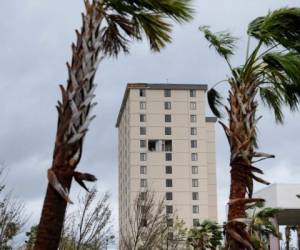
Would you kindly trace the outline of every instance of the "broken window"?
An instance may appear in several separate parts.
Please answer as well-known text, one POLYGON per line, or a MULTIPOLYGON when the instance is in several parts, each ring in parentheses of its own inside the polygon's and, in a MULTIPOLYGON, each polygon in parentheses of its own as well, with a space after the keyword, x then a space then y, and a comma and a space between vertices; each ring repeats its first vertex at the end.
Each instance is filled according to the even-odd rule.
POLYGON ((148 150, 151 152, 171 152, 172 150, 172 140, 148 140, 148 150))

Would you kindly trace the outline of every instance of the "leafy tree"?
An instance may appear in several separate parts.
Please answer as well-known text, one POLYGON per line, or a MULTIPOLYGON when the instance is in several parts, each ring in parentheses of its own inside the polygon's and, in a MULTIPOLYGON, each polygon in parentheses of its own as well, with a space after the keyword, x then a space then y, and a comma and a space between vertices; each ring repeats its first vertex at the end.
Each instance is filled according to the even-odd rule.
POLYGON ((82 27, 80 31, 76 31, 77 39, 76 44, 72 44, 72 57, 71 62, 67 64, 69 76, 66 87, 60 85, 63 100, 59 102, 57 107, 58 113, 58 123, 52 165, 48 172, 49 182, 37 234, 35 250, 56 250, 59 244, 67 203, 72 203, 68 195, 73 177, 82 186, 86 188, 83 181, 95 181, 96 177, 90 174, 83 174, 75 171, 82 155, 83 141, 88 130, 89 125, 93 118, 91 111, 95 103, 92 103, 96 86, 94 82, 95 75, 99 62, 106 57, 113 56, 117 57, 121 52, 129 53, 129 45, 132 40, 142 40, 146 36, 153 51, 159 51, 171 42, 172 20, 179 23, 191 20, 192 10, 190 6, 190 0, 149 0, 145 1, 133 0, 124 1, 120 0, 85 0, 85 12, 82 16, 82 27))
POLYGON ((259 249, 264 250, 268 250, 268 246, 271 235, 275 237, 280 238, 280 234, 276 226, 273 224, 272 219, 275 219, 276 214, 281 210, 269 207, 264 207, 264 202, 258 202, 248 207, 247 213, 249 222, 248 226, 248 230, 251 237, 251 240, 258 250, 259 249))
POLYGON ((1 177, 0 184, 0 250, 13 250, 13 242, 14 237, 18 235, 21 231, 27 219, 24 212, 25 208, 23 203, 17 200, 13 199, 12 192, 5 192, 6 185, 4 184, 3 175, 6 168, 2 167, 0 169, 0 179, 1 177))
POLYGON ((226 249, 251 249, 255 247, 247 230, 245 220, 247 216, 246 211, 247 204, 263 200, 253 198, 253 182, 256 181, 265 184, 270 184, 256 175, 264 172, 254 165, 259 161, 270 158, 274 158, 274 155, 257 152, 257 124, 261 117, 257 115, 258 99, 262 100, 273 112, 277 122, 283 123, 283 116, 282 107, 286 106, 293 111, 297 110, 300 79, 299 71, 300 67, 300 8, 284 8, 271 12, 265 16, 257 18, 249 24, 248 31, 249 38, 257 40, 253 50, 248 46, 246 60, 243 64, 237 67, 232 66, 230 59, 234 54, 237 39, 227 32, 212 33, 207 25, 199 29, 204 33, 205 37, 216 50, 219 55, 224 58, 228 65, 231 73, 222 83, 226 81, 229 95, 226 102, 215 88, 215 86, 208 91, 208 102, 213 113, 218 117, 227 137, 230 148, 230 169, 231 180, 228 213, 228 221, 226 227, 226 249), (227 113, 227 123, 223 120, 227 113), (221 108, 225 109, 225 113, 221 108))
POLYGON ((187 241, 195 250, 204 250, 209 249, 213 250, 217 249, 217 247, 221 246, 223 237, 221 228, 217 223, 206 220, 197 226, 189 230, 187 241))

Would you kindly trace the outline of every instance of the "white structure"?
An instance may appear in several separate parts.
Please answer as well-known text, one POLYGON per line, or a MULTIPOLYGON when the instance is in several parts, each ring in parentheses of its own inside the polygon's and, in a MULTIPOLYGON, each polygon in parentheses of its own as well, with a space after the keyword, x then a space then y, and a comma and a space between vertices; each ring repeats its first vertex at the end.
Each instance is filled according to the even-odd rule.
POLYGON ((117 120, 116 126, 119 131, 119 210, 120 230, 126 230, 127 219, 137 194, 148 189, 156 192, 158 198, 165 197, 166 210, 167 214, 175 214, 185 221, 187 227, 191 227, 203 219, 217 220, 216 174, 215 165, 215 132, 214 128, 216 119, 205 117, 205 97, 206 85, 171 84, 128 84, 117 120))
MULTIPOLYGON (((300 184, 273 184, 255 193, 254 196, 256 198, 262 198, 266 200, 265 207, 279 208, 280 210, 275 219, 275 224, 280 225, 300 225, 300 199, 296 196, 299 196, 300 192, 300 184)), ((270 243, 270 249, 275 250, 279 249, 279 239, 273 238, 270 243)))

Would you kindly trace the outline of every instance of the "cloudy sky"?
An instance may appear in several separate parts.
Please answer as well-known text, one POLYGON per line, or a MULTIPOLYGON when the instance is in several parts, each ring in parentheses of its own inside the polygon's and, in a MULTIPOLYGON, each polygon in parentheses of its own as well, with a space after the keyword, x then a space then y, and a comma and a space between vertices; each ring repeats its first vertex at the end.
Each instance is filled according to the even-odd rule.
MULTIPOLYGON (((8 167, 7 182, 9 188, 13 188, 15 196, 24 201, 31 218, 28 226, 38 222, 47 182, 46 170, 50 167, 57 119, 55 105, 59 97, 58 84, 65 83, 67 77, 65 63, 70 57, 70 45, 75 37, 74 29, 80 27, 80 13, 83 9, 82 0, 10 0, 0 2, 0 94, 1 118, 0 141, 0 160, 8 167)), ((242 39, 233 62, 238 65, 245 58, 246 28, 248 23, 257 16, 264 15, 270 10, 286 6, 299 6, 298 0, 193 0, 196 9, 195 18, 192 23, 174 27, 173 42, 159 54, 150 53, 146 43, 132 44, 131 55, 104 61, 99 68, 96 81, 99 85, 96 98, 99 104, 96 108, 97 119, 93 122, 85 142, 84 153, 79 169, 92 172, 99 178, 98 187, 102 190, 109 190, 112 195, 112 204, 116 215, 117 209, 117 133, 115 122, 125 87, 128 82, 171 83, 196 83, 212 85, 225 77, 228 71, 224 62, 210 49, 198 30, 198 25, 210 25, 215 31, 227 29, 242 39)), ((274 153, 277 158, 261 164, 266 174, 266 178, 272 182, 289 183, 299 182, 300 176, 299 166, 300 138, 298 134, 300 123, 300 114, 291 114, 286 110, 285 126, 276 125, 273 118, 266 109, 262 108, 261 113, 265 116, 259 125, 259 140, 262 151, 274 153)), ((216 134, 217 144, 218 197, 220 222, 224 219, 224 209, 229 187, 228 149, 222 130, 217 126, 216 134)), ((74 184, 71 196, 75 197, 79 189, 74 184)))

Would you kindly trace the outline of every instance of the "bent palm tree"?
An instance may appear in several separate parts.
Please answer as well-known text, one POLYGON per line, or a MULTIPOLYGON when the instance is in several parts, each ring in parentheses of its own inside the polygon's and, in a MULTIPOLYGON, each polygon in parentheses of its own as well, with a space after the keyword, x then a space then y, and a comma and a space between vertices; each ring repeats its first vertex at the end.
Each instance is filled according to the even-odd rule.
POLYGON ((227 226, 226 227, 227 249, 253 249, 254 247, 249 234, 246 229, 246 205, 262 200, 252 198, 253 188, 253 181, 269 184, 255 174, 263 174, 262 170, 254 166, 255 162, 274 157, 273 155, 257 152, 257 141, 256 126, 261 117, 257 117, 257 109, 259 97, 274 113, 277 122, 283 122, 282 106, 287 105, 292 111, 297 109, 300 80, 300 8, 283 8, 270 13, 266 16, 257 18, 249 24, 248 33, 250 37, 254 37, 259 41, 250 54, 248 48, 246 62, 237 68, 231 67, 230 58, 234 53, 236 39, 226 32, 212 33, 207 26, 199 28, 204 32, 206 38, 216 50, 227 62, 231 71, 231 76, 225 80, 229 89, 229 95, 227 104, 223 103, 221 96, 213 87, 208 93, 208 100, 211 110, 217 117, 222 118, 221 106, 225 108, 228 119, 228 124, 220 121, 228 140, 230 147, 230 154, 231 180, 227 226))
POLYGON ((148 39, 152 50, 158 51, 171 41, 170 35, 172 28, 169 18, 179 22, 191 20, 192 9, 190 7, 190 0, 149 0, 145 1, 133 0, 124 1, 120 0, 85 0, 86 13, 82 15, 82 27, 80 31, 76 31, 77 37, 76 44, 72 44, 72 57, 71 64, 67 63, 69 76, 66 88, 61 85, 62 101, 58 103, 58 124, 52 165, 48 172, 49 182, 39 225, 35 250, 56 250, 58 246, 66 208, 67 202, 71 202, 68 195, 73 177, 83 188, 87 189, 83 181, 95 181, 96 179, 93 175, 80 173, 75 171, 82 154, 83 141, 90 123, 94 117, 89 114, 96 103, 92 103, 95 88, 94 79, 98 63, 106 56, 116 56, 121 52, 129 53, 129 39, 141 40, 145 35, 148 39))

